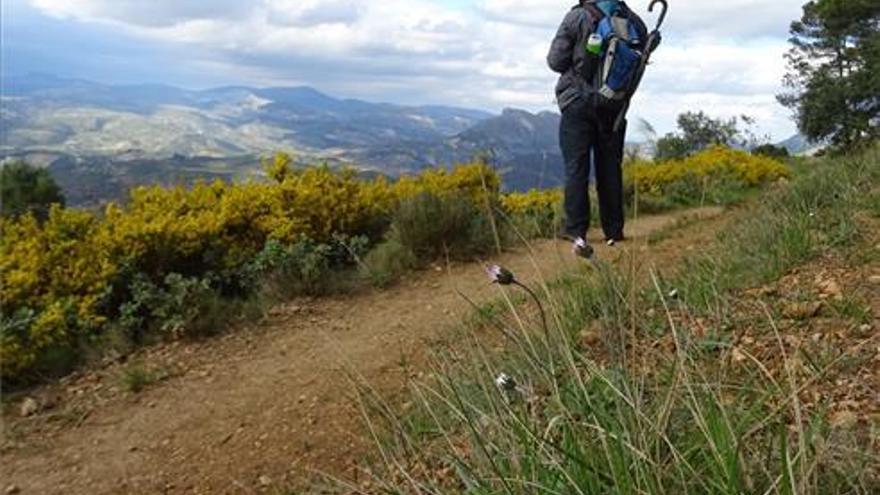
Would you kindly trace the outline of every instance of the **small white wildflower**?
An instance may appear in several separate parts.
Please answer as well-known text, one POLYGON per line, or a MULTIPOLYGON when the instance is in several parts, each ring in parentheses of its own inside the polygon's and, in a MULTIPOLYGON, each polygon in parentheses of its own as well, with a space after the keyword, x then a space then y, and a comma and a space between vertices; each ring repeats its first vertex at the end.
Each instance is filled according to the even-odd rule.
POLYGON ((513 273, 506 269, 498 265, 493 265, 487 268, 487 273, 492 283, 496 283, 500 285, 510 285, 514 283, 515 277, 513 273))
POLYGON ((496 386, 502 391, 506 393, 511 393, 516 391, 518 387, 517 383, 514 378, 510 376, 505 373, 501 373, 496 379, 495 382, 496 386))

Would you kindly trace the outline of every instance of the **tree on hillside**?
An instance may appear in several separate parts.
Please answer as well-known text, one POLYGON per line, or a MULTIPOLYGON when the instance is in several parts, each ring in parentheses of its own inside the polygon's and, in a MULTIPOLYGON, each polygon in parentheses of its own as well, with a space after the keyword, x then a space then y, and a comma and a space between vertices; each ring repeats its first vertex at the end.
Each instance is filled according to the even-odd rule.
POLYGON ((4 216, 18 216, 29 212, 41 219, 47 218, 50 207, 54 204, 64 205, 65 200, 61 190, 47 170, 34 167, 22 161, 15 161, 3 165, 0 169, 0 212, 4 216))
POLYGON ((876 0, 814 0, 803 6, 803 18, 791 25, 791 49, 787 56, 789 71, 784 80, 787 91, 778 97, 779 101, 794 111, 800 131, 812 141, 828 140, 836 146, 845 147, 875 139, 880 135, 880 3, 876 0))
POLYGON ((777 146, 769 143, 758 146, 752 150, 752 155, 771 157, 769 158, 781 159, 788 158, 790 155, 788 149, 782 146, 777 146))
POLYGON ((679 133, 669 133, 656 141, 656 157, 659 161, 682 158, 716 144, 728 146, 753 147, 757 145, 758 140, 749 128, 754 124, 754 119, 747 116, 735 117, 726 120, 713 118, 701 111, 699 112, 687 112, 679 115, 677 119, 679 133))

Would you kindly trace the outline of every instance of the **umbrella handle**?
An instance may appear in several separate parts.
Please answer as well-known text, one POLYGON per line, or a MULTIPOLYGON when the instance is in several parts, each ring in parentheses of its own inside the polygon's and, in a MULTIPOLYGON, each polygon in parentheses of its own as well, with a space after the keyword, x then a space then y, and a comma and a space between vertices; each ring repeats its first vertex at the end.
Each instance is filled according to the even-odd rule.
POLYGON ((655 7, 658 3, 662 5, 662 10, 656 26, 655 30, 659 31, 666 17, 668 9, 668 4, 667 0, 653 0, 650 4, 648 10, 649 12, 653 12, 655 7))

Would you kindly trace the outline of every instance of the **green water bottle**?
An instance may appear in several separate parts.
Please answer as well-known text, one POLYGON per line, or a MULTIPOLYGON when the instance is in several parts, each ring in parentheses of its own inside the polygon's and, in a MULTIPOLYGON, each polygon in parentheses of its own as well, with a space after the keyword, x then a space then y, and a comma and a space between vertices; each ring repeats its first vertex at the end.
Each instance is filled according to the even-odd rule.
POLYGON ((602 45, 602 37, 597 33, 592 33, 588 39, 586 46, 586 50, 587 52, 597 56, 601 55, 602 45))

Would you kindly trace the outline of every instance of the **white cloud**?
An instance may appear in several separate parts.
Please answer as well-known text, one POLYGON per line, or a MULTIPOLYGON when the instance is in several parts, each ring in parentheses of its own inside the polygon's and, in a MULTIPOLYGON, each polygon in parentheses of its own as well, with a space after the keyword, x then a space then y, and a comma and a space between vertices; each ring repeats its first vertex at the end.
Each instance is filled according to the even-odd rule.
POLYGON ((296 26, 307 26, 325 24, 352 24, 358 20, 364 11, 364 3, 356 0, 324 0, 320 1, 298 0, 266 0, 266 7, 270 15, 270 21, 278 21, 296 26))
POLYGON ((478 10, 491 20, 545 28, 554 28, 565 13, 564 4, 550 6, 546 0, 483 0, 478 2, 478 10))
MULTIPOLYGON (((211 0, 30 0, 31 4, 52 16, 115 25, 143 38, 189 44, 215 59, 198 61, 226 71, 232 81, 259 84, 305 83, 347 96, 397 101, 470 105, 496 109, 506 106, 524 106, 532 110, 551 109, 555 76, 546 68, 545 57, 550 40, 567 9, 566 3, 555 4, 541 0, 475 0, 468 8, 448 0, 211 0)), ((774 100, 784 68, 782 57, 789 23, 799 15, 802 0, 727 0, 723 3, 700 0, 676 0, 672 5, 664 31, 665 39, 647 75, 642 92, 634 103, 633 113, 655 120, 659 129, 670 130, 676 114, 700 102, 709 113, 728 114, 748 113, 763 118, 763 128, 781 138, 794 129, 774 100)), ((650 26, 655 21, 638 2, 630 2, 650 26)))
POLYGON ((196 19, 215 18, 234 19, 249 11, 250 7, 247 3, 236 0, 213 0, 209 2, 198 0, 31 0, 32 4, 49 14, 58 17, 85 20, 104 20, 140 26, 155 27, 165 26, 196 19))

